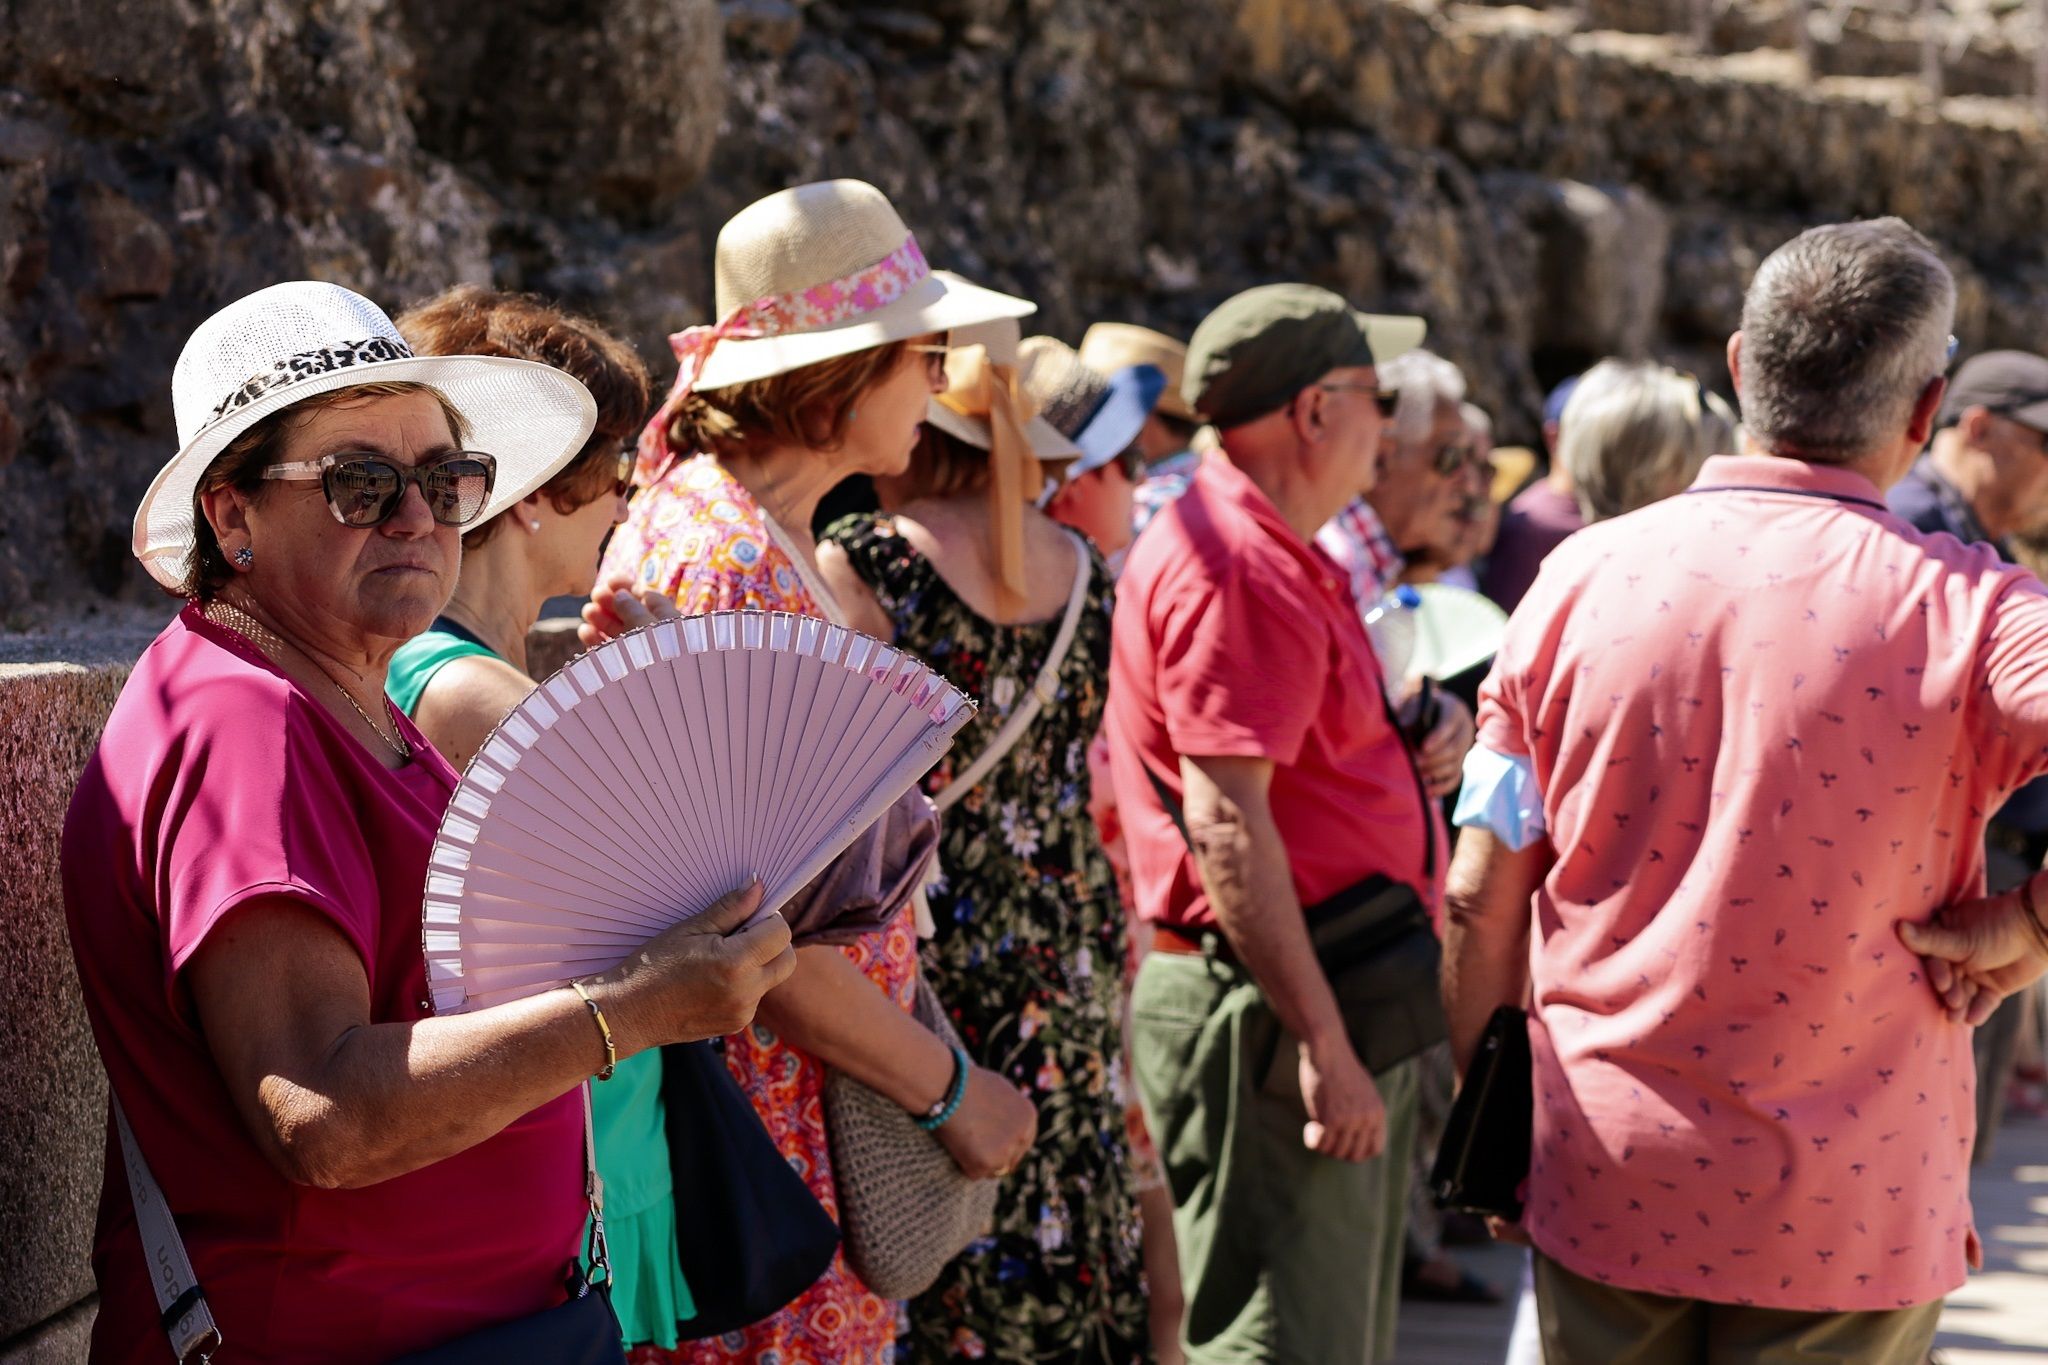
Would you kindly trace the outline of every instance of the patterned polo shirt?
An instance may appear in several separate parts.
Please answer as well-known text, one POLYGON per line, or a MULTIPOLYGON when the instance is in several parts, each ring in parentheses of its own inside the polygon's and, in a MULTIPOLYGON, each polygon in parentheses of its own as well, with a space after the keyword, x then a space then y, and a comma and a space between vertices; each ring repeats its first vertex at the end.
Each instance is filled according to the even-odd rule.
POLYGON ((1527 1227, 1540 1250, 1577 1274, 1633 1290, 1802 1311, 1884 1310, 1936 1300, 1964 1280, 1974 1080, 1968 1028, 1947 1022, 1894 924, 1983 891, 1985 824, 2008 794, 2048 766, 2048 589, 1991 549, 1916 531, 1858 474, 1764 456, 1710 459, 1690 492, 1580 532, 1552 552, 1513 618, 1481 702, 1480 743, 1532 764, 1557 860, 1535 896, 1531 961, 1537 1114, 1527 1227))

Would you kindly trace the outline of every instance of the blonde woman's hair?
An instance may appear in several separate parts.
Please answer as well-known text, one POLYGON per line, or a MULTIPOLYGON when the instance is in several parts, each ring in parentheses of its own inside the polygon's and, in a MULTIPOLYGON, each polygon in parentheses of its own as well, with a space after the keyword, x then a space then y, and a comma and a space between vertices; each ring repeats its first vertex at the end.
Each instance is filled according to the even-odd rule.
POLYGON ((1556 458, 1570 475, 1581 510, 1589 523, 1619 516, 1683 490, 1710 455, 1733 452, 1737 422, 1732 409, 1692 376, 1660 364, 1609 359, 1587 371, 1564 409, 1556 458))

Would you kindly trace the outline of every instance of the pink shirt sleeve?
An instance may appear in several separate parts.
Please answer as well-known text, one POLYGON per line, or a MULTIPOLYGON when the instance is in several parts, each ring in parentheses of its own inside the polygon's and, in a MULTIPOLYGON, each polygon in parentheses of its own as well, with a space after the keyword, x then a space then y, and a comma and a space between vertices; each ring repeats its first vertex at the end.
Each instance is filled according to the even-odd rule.
MULTIPOLYGON (((1983 653, 1983 687, 1990 714, 1987 721, 2005 742, 1992 751, 2006 755, 2008 765, 1992 773, 2003 787, 2017 787, 2048 769, 2048 587, 2030 576, 2017 575, 1992 607, 1983 653)), ((1992 753, 1980 752, 1978 762, 1988 762, 1992 753)))
POLYGON ((1526 682, 1541 661, 1544 651, 1555 649, 1554 631, 1564 612, 1556 591, 1546 591, 1546 583, 1557 583, 1555 574, 1547 580, 1540 576, 1509 620, 1493 665, 1480 689, 1475 742, 1500 756, 1530 758, 1529 720, 1526 708, 1526 682))
POLYGON ((160 779, 161 806, 152 822, 161 842, 155 866, 157 904, 168 946, 168 970, 173 980, 209 935, 231 912, 255 899, 281 895, 297 901, 334 923, 356 948, 368 972, 375 959, 379 896, 373 870, 376 851, 365 846, 354 810, 357 801, 325 747, 340 740, 308 713, 309 702, 271 677, 214 681, 207 713, 192 719, 175 769, 160 779))
POLYGON ((1240 563, 1215 582, 1202 582, 1202 591, 1183 591, 1161 605, 1157 659, 1158 697, 1174 752, 1192 757, 1263 757, 1281 765, 1294 765, 1319 708, 1319 690, 1301 685, 1304 679, 1326 677, 1331 667, 1327 641, 1288 595, 1240 563))

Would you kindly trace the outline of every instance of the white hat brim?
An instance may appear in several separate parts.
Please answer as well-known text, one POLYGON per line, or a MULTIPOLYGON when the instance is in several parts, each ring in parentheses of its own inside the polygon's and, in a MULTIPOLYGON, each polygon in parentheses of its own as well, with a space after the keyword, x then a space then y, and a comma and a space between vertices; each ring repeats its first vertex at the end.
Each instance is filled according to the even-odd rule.
POLYGON ((163 467, 144 494, 133 524, 132 551, 156 581, 173 590, 180 588, 194 544, 193 496, 208 467, 235 438, 266 417, 311 397, 372 383, 415 382, 437 389, 464 417, 472 429, 464 446, 494 456, 498 467, 492 495, 474 526, 490 519, 541 487, 582 449, 597 421, 596 402, 575 377, 548 365, 498 356, 420 356, 345 367, 274 388, 204 428, 163 467))
POLYGON ((1354 316, 1365 334, 1376 365, 1384 364, 1398 356, 1421 346, 1426 336, 1427 326, 1425 320, 1417 316, 1372 314, 1354 310, 1354 316))
MULTIPOLYGON (((926 422, 978 449, 991 449, 993 438, 991 426, 986 420, 961 414, 932 398, 928 404, 926 422)), ((1033 456, 1042 461, 1061 461, 1075 459, 1082 454, 1082 450, 1042 418, 1034 416, 1022 425, 1033 456)))
POLYGON ((888 305, 836 325, 773 337, 723 339, 712 349, 694 385, 698 391, 713 390, 770 377, 827 360, 922 335, 968 327, 1005 318, 1022 318, 1038 310, 1034 302, 978 286, 948 272, 936 271, 888 305))

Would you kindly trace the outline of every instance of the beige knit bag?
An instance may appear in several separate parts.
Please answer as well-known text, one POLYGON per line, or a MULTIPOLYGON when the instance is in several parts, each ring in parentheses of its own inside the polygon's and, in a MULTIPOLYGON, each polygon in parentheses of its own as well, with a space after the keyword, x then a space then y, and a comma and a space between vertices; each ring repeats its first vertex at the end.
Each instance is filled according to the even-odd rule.
MULTIPOLYGON (((916 1117, 891 1100, 841 1072, 829 1070, 823 1096, 844 1251, 849 1265, 874 1293, 888 1299, 908 1299, 931 1287, 949 1261, 991 1228, 999 1189, 997 1180, 966 1177, 934 1133, 918 1128, 916 1117)), ((951 1047, 960 1047, 960 1039, 941 1003, 921 973, 917 979, 914 1017, 951 1047)))

